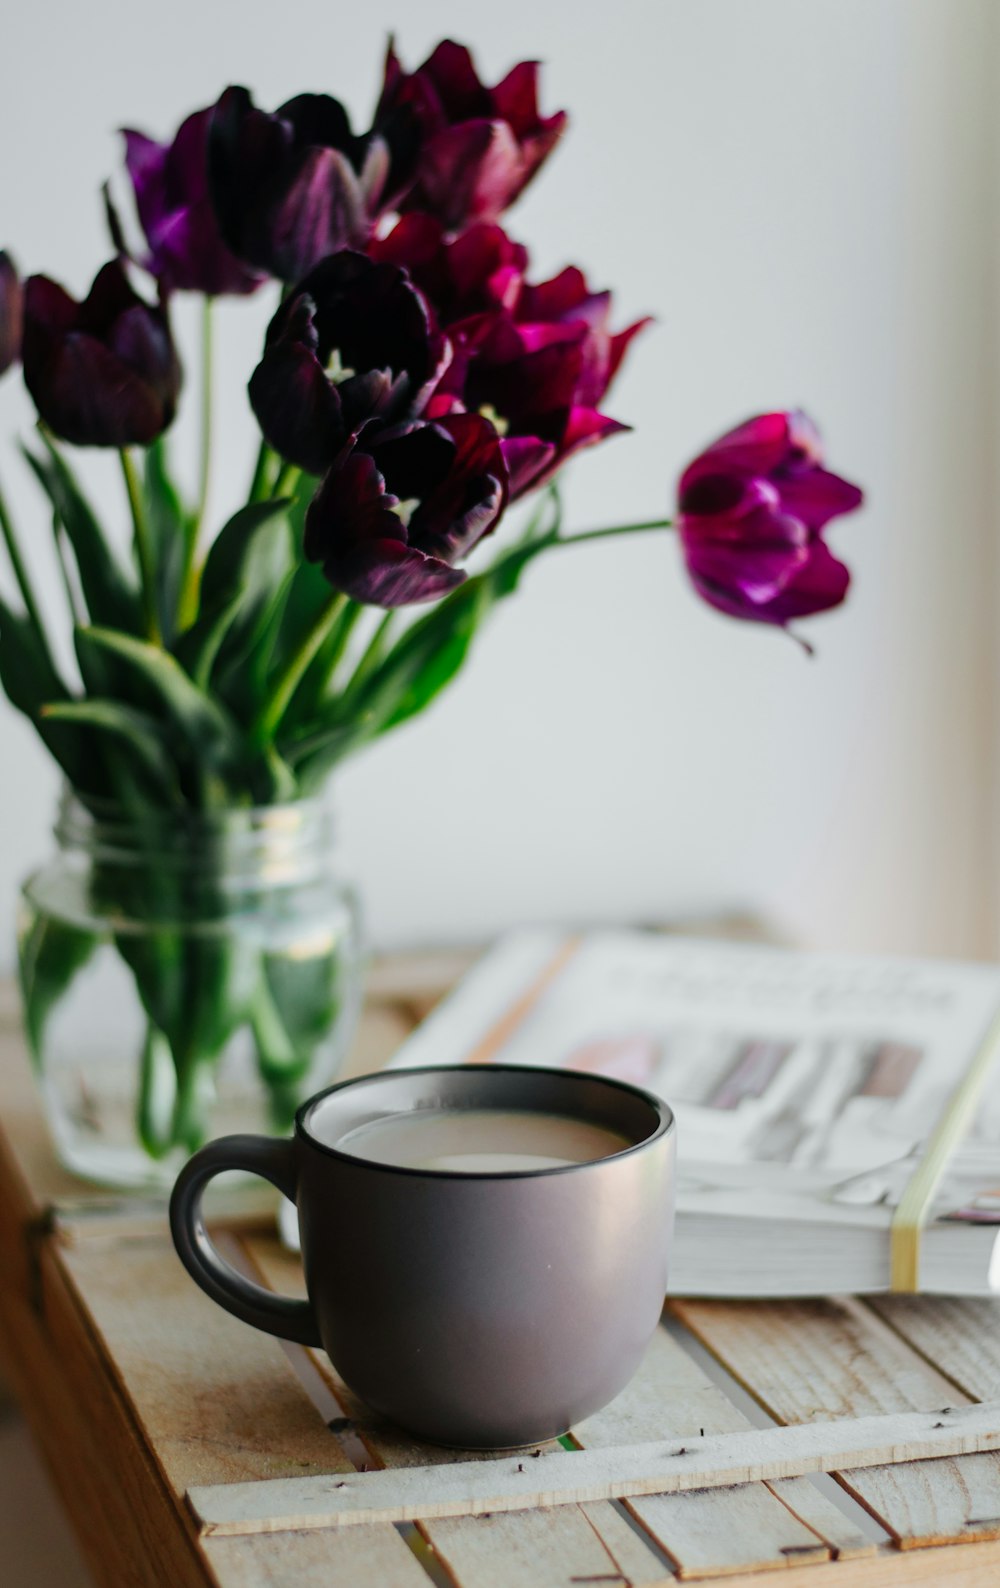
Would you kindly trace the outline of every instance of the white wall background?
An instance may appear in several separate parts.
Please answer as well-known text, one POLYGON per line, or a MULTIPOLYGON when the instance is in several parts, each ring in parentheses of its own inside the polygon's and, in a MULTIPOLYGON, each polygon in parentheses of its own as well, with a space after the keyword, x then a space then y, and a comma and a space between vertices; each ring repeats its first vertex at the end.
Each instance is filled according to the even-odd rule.
MULTIPOLYGON (((8 16, 0 70, 1 232, 26 270, 46 270, 80 293, 106 254, 96 189, 119 162, 113 127, 131 123, 161 136, 229 81, 245 81, 268 108, 305 87, 340 94, 363 119, 373 100, 384 34, 393 27, 411 64, 445 33, 470 41, 492 77, 523 55, 546 60, 545 105, 570 107, 575 125, 544 175, 510 218, 546 273, 571 259, 617 291, 622 317, 653 310, 660 325, 638 345, 610 406, 637 429, 578 462, 568 481, 569 523, 579 529, 665 510, 680 466, 704 441, 755 410, 803 403, 823 425, 833 464, 867 486, 870 507, 834 533, 857 578, 849 606, 810 629, 820 654, 810 663, 788 639, 716 617, 690 595, 670 537, 590 547, 537 566, 519 600, 496 618, 465 677, 434 711, 343 772, 337 793, 347 863, 365 890, 372 936, 384 943, 485 935, 519 919, 624 920, 736 906, 758 908, 815 944, 978 955, 994 948, 991 847, 1000 814, 992 787, 994 582, 993 155, 995 8, 986 0, 503 0, 504 5, 283 0, 282 5, 52 0, 8 16)), ((10 958, 14 882, 45 851, 57 780, 26 724, 0 709, 0 963, 10 958)), ((222 448, 215 504, 223 515, 246 480, 252 432, 243 391, 266 313, 264 302, 224 310, 222 448)), ((0 462, 53 613, 59 609, 46 520, 9 447, 0 462)), ((16 378, 0 388, 0 434, 31 422, 16 378)), ((99 458, 90 470, 96 492, 123 518, 113 463, 99 458)))

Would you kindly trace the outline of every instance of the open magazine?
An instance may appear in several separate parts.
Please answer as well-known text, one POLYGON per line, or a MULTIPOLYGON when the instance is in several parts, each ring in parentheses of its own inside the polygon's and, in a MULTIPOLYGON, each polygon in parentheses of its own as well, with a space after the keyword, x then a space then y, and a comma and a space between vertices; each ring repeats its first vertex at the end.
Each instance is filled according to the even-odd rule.
MULTIPOLYGON (((633 1082, 665 1098, 678 1120, 679 1179, 671 1290, 679 1295, 786 1296, 889 1289, 891 1220, 931 1135, 984 1044, 995 1040, 1000 1001, 1000 969, 982 965, 808 953, 632 931, 596 932, 577 940, 551 931, 529 930, 510 935, 486 956, 397 1052, 393 1066, 497 1061, 588 1070, 633 1082)), ((952 1147, 919 1242, 921 1290, 986 1295, 1000 1288, 1000 1065, 991 1064, 972 1122, 952 1147)))

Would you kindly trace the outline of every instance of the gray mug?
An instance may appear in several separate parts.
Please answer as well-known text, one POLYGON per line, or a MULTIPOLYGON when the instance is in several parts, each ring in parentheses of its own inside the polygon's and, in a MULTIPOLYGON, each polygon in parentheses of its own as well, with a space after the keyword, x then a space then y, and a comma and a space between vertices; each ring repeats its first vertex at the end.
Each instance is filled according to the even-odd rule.
POLYGON ((170 1203, 171 1230, 180 1258, 203 1291, 238 1318, 275 1336, 325 1350, 345 1381, 366 1404, 423 1440, 464 1448, 513 1448, 558 1436, 617 1396, 635 1371, 662 1312, 673 1221, 676 1133, 671 1111, 654 1096, 623 1082, 576 1072, 499 1065, 385 1071, 339 1084, 315 1096, 298 1111, 292 1141, 242 1135, 217 1139, 196 1153, 179 1176, 170 1203), (365 1161, 328 1144, 370 1121, 413 1110, 457 1107, 538 1111, 597 1123, 622 1134, 632 1145, 601 1159, 552 1168, 496 1172, 415 1169, 365 1161), (242 1276, 221 1258, 207 1236, 201 1212, 203 1188, 214 1175, 233 1169, 262 1175, 298 1205, 308 1301, 277 1296, 242 1276))

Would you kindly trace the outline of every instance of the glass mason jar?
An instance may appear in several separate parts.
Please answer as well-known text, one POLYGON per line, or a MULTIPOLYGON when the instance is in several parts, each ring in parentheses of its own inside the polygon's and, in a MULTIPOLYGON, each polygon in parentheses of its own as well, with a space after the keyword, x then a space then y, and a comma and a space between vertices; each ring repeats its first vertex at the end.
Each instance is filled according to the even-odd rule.
POLYGON ((231 1131, 286 1131, 301 1100, 336 1077, 359 1011, 361 974, 357 902, 335 869, 330 814, 319 801, 199 814, 85 808, 67 793, 56 821, 57 856, 28 879, 23 889, 19 957, 26 1031, 58 1155, 69 1169, 99 1184, 149 1188, 169 1186, 186 1156, 211 1136, 231 1131))

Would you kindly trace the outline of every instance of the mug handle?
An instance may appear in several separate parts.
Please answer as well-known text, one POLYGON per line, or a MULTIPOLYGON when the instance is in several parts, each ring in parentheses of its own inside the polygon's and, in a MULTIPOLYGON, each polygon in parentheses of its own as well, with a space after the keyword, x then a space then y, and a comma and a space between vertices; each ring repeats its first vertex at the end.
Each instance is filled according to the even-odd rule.
POLYGON ((179 1175, 170 1199, 170 1229, 178 1255, 193 1279, 211 1299, 245 1323, 283 1339, 314 1348, 322 1344, 311 1302, 277 1295, 245 1277, 222 1258, 208 1237, 202 1213, 202 1198, 208 1182, 219 1173, 230 1170, 248 1171, 269 1181, 294 1203, 298 1179, 295 1142, 240 1133, 212 1140, 193 1155, 179 1175))

